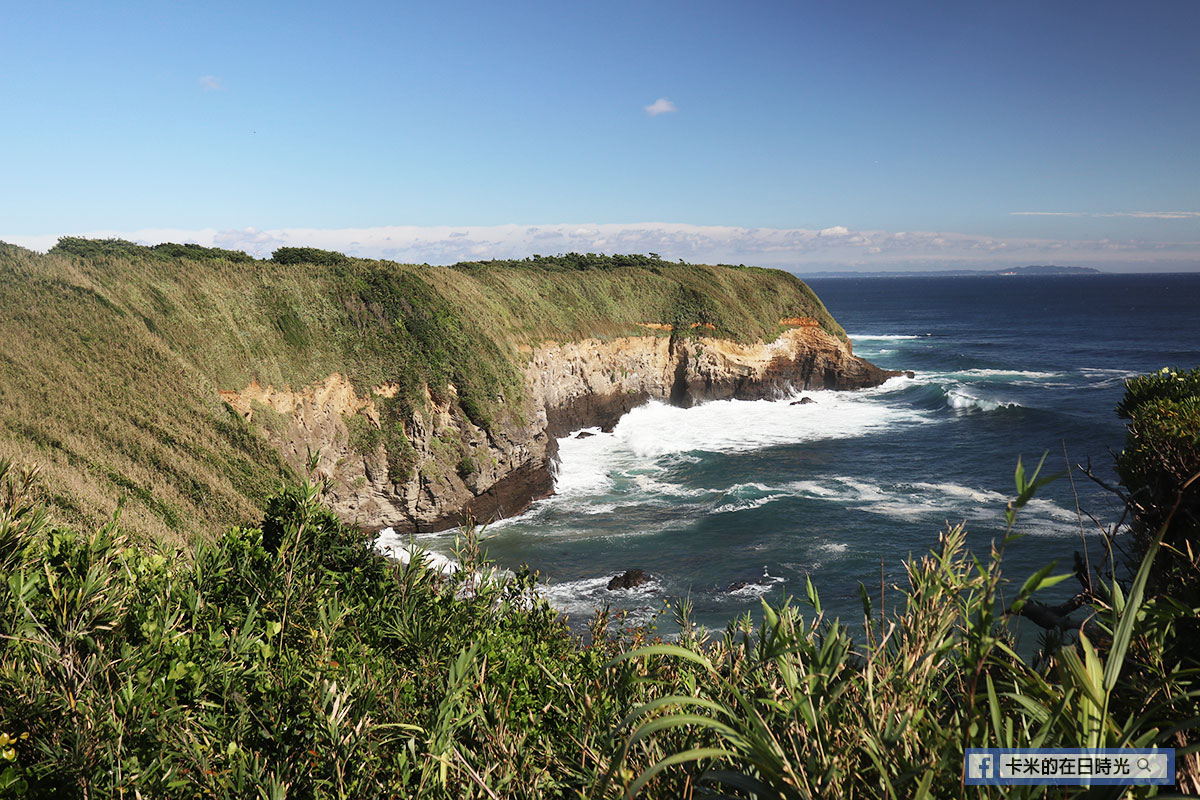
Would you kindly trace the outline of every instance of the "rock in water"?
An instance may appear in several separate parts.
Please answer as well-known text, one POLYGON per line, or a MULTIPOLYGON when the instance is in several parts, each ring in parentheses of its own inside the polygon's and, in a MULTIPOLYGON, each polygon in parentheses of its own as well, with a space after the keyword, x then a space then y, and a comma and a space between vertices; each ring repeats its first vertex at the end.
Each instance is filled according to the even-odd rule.
POLYGON ((608 590, 613 591, 621 589, 630 589, 646 582, 648 579, 643 570, 639 569, 630 569, 621 575, 615 576, 610 580, 607 586, 608 590))
POLYGON ((816 402, 810 397, 803 397, 796 401, 791 402, 790 405, 797 405, 812 404, 816 402))

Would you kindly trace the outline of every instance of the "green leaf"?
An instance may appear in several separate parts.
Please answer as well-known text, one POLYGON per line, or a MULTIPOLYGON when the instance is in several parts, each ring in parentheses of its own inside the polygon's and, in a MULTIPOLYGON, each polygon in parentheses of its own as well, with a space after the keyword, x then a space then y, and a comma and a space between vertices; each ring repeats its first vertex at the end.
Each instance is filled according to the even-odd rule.
POLYGON ((1133 634, 1133 630, 1154 559, 1161 545, 1171 520, 1170 517, 1160 528, 1148 546, 1144 557, 1131 587, 1127 603, 1121 612, 1119 621, 1114 632, 1113 641, 1104 670, 1103 683, 1106 692, 1111 692, 1119 677, 1128 648, 1133 634))
POLYGON ((635 797, 652 778, 665 769, 673 765, 690 762, 696 762, 707 759, 712 759, 735 756, 734 752, 721 748, 694 748, 673 755, 658 762, 643 772, 630 786, 628 792, 630 797, 635 797))

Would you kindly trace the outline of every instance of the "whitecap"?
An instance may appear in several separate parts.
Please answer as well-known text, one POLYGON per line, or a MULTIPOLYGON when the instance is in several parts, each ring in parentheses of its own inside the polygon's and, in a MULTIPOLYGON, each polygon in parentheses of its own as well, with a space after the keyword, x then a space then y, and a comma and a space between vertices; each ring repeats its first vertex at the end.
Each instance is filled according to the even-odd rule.
POLYGON ((764 565, 762 577, 752 582, 747 582, 743 585, 727 592, 730 596, 749 597, 763 597, 772 590, 775 586, 784 582, 784 578, 770 575, 767 566, 764 565))
POLYGON ((460 565, 451 557, 421 547, 413 542, 410 537, 402 537, 390 527, 380 530, 373 544, 377 552, 394 559, 405 565, 409 564, 414 560, 421 560, 427 567, 445 575, 452 574, 460 569, 460 565))
POLYGON ((647 624, 656 616, 661 607, 648 605, 644 602, 662 594, 663 586, 653 575, 644 583, 632 589, 608 590, 607 585, 613 576, 585 578, 558 583, 550 582, 539 585, 536 590, 554 609, 577 619, 586 618, 605 605, 620 609, 625 613, 627 622, 637 625, 647 624), (642 601, 639 605, 631 608, 626 605, 631 601, 642 601))
POLYGON ((766 505, 782 497, 782 495, 768 495, 768 496, 747 500, 738 501, 721 505, 713 509, 712 513, 718 514, 749 510, 766 505))
POLYGON ((979 397, 957 389, 950 389, 946 391, 948 405, 954 408, 967 411, 993 411, 1003 408, 1013 408, 1020 407, 1019 403, 1007 401, 995 400, 979 397))
POLYGON ((1008 377, 1032 379, 1046 379, 1059 377, 1064 373, 1024 370, 988 369, 972 369, 947 374, 974 377, 1008 377))

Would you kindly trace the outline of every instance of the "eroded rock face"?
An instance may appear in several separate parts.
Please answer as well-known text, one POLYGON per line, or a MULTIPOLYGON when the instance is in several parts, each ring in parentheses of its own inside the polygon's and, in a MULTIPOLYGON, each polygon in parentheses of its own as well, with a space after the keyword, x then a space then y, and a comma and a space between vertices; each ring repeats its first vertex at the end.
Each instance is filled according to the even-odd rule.
POLYGON ((597 426, 610 431, 624 413, 652 398, 683 406, 714 399, 756 399, 778 397, 797 390, 862 388, 877 385, 895 374, 853 356, 850 345, 812 326, 789 329, 774 342, 743 345, 720 339, 645 336, 544 345, 533 350, 524 369, 528 397, 490 432, 473 426, 450 397, 442 406, 429 399, 426 410, 416 412, 406 434, 416 453, 416 472, 403 483, 391 483, 383 444, 364 454, 353 448, 346 421, 357 414, 378 427, 377 397, 394 395, 395 387, 376 387, 364 397, 340 374, 299 391, 251 385, 240 391, 221 392, 224 399, 246 418, 254 420, 297 472, 306 470, 308 450, 319 451, 318 473, 331 481, 329 501, 342 518, 367 528, 393 527, 398 531, 438 530, 460 524, 467 516, 479 522, 513 515, 554 490, 549 466, 557 453, 557 438, 579 428, 597 426), (472 467, 469 472, 454 468, 445 450, 449 441, 472 467))

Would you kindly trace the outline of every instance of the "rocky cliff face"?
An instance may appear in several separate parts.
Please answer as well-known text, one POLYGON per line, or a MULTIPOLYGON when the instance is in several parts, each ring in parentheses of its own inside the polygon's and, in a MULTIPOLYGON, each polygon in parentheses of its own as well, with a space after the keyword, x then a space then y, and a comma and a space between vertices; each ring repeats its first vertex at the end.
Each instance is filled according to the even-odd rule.
POLYGON ((309 450, 320 451, 318 471, 331 482, 330 501, 341 516, 366 528, 395 527, 398 531, 437 530, 459 524, 466 514, 478 521, 512 515, 554 490, 549 467, 557 452, 556 438, 582 427, 612 428, 626 411, 651 399, 687 406, 708 400, 770 398, 805 389, 856 389, 877 385, 893 374, 854 356, 850 345, 811 325, 789 329, 774 342, 746 345, 705 337, 644 336, 543 345, 529 352, 525 368, 526 398, 507 420, 487 432, 470 423, 451 398, 441 405, 430 400, 425 411, 417 411, 405 432, 415 451, 416 471, 402 484, 389 481, 384 445, 351 434, 350 425, 381 425, 374 399, 396 390, 383 385, 362 398, 340 374, 298 392, 251 385, 240 391, 221 392, 226 401, 260 426, 293 467, 303 470, 309 450))

